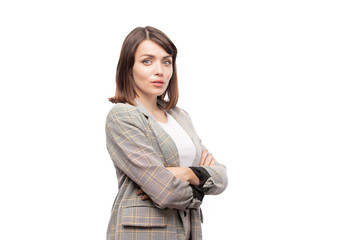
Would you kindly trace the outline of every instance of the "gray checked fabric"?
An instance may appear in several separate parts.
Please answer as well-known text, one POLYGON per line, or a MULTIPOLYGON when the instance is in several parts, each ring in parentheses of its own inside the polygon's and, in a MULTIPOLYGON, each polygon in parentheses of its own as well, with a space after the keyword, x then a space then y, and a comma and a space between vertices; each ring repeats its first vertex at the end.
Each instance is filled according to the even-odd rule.
MULTIPOLYGON (((192 190, 188 182, 176 178, 165 167, 176 167, 180 166, 179 156, 175 144, 171 138, 162 128, 154 118, 140 102, 136 100, 137 106, 119 103, 114 105, 106 118, 106 130, 107 148, 115 167, 118 181, 118 192, 113 205, 107 232, 107 240, 118 240, 122 239, 137 240, 160 240, 185 239, 183 220, 184 209, 190 209, 191 221, 191 239, 196 240, 202 239, 201 229, 202 215, 200 207, 201 203, 198 199, 194 198, 192 190), (143 201, 136 193, 140 187, 152 200, 143 201)), ((195 131, 190 118, 184 110, 176 107, 166 112, 175 118, 192 139, 196 148, 196 156, 192 166, 199 166, 201 152, 205 149, 195 131)), ((218 163, 210 167, 204 167, 211 176, 204 185, 208 189, 204 194, 219 194, 225 190, 228 180, 225 166, 218 163)))

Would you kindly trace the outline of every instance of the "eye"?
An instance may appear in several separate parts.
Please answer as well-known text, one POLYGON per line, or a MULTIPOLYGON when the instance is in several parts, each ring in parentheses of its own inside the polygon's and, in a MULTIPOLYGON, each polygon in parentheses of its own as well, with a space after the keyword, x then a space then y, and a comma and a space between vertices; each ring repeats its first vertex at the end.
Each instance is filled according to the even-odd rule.
POLYGON ((171 60, 167 60, 163 62, 165 63, 163 64, 167 65, 171 65, 172 64, 171 60))
POLYGON ((151 64, 151 60, 150 59, 146 59, 141 62, 144 63, 146 65, 147 65, 151 64))

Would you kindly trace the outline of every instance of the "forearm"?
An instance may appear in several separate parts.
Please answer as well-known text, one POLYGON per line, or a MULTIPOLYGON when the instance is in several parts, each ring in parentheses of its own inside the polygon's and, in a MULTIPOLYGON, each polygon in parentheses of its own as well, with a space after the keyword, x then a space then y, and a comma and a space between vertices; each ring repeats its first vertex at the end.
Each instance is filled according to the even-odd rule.
POLYGON ((176 178, 181 179, 188 182, 192 185, 197 186, 200 184, 200 181, 198 177, 191 168, 185 167, 169 167, 167 168, 176 178))
POLYGON ((134 122, 134 118, 118 116, 114 113, 110 112, 107 119, 106 126, 106 130, 107 148, 110 155, 116 166, 142 189, 152 200, 155 206, 159 208, 173 208, 182 210, 186 208, 196 208, 200 206, 201 202, 194 197, 193 191, 187 182, 181 180, 174 177, 162 164, 156 151, 149 145, 143 132, 134 122))
POLYGON ((204 168, 194 167, 168 167, 167 170, 168 170, 178 179, 180 179, 189 183, 193 193, 194 198, 199 200, 202 201, 204 196, 204 189, 202 188, 204 184, 210 176, 204 168))
POLYGON ((226 188, 228 184, 228 178, 226 168, 224 165, 217 163, 216 165, 212 166, 202 166, 210 175, 211 176, 206 182, 203 187, 209 189, 204 193, 207 195, 216 195, 222 193, 226 188))
POLYGON ((208 188, 207 184, 206 184, 211 177, 209 173, 205 168, 201 167, 196 167, 192 166, 190 167, 168 167, 167 169, 178 179, 180 179, 189 182, 190 186, 193 188, 193 192, 194 192, 194 188, 204 193, 208 190, 208 188))

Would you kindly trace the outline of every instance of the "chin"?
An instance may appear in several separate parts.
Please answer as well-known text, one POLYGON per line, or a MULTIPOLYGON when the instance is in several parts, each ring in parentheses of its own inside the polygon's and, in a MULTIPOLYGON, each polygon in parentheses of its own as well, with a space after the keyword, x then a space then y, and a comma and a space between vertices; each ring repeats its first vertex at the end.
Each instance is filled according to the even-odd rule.
POLYGON ((157 96, 157 97, 162 95, 165 91, 166 90, 162 91, 158 91, 153 94, 157 96))

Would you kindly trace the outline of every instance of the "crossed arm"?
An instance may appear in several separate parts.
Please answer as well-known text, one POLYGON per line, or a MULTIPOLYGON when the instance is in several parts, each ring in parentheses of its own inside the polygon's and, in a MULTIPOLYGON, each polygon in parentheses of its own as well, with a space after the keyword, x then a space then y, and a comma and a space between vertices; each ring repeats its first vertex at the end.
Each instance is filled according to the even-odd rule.
POLYGON ((156 207, 161 208, 170 208, 182 210, 189 208, 198 208, 201 204, 202 197, 206 194, 219 194, 226 188, 227 182, 226 167, 216 162, 212 155, 210 155, 203 145, 200 166, 185 168, 179 167, 165 168, 158 155, 148 141, 143 119, 141 113, 122 105, 117 105, 108 115, 106 123, 106 127, 107 149, 114 163, 123 173, 137 184, 141 190, 139 194, 147 194, 140 196, 146 200, 150 198, 156 207))
MULTIPOLYGON (((178 179, 180 179, 188 182, 192 185, 195 186, 199 186, 200 184, 200 180, 199 178, 190 167, 167 167, 168 170, 178 179)), ((212 154, 210 154, 208 150, 203 150, 201 155, 200 166, 212 166, 216 164, 216 161, 212 154)), ((137 190, 137 195, 141 196, 141 199, 145 201, 149 199, 149 196, 141 189, 137 190)))

